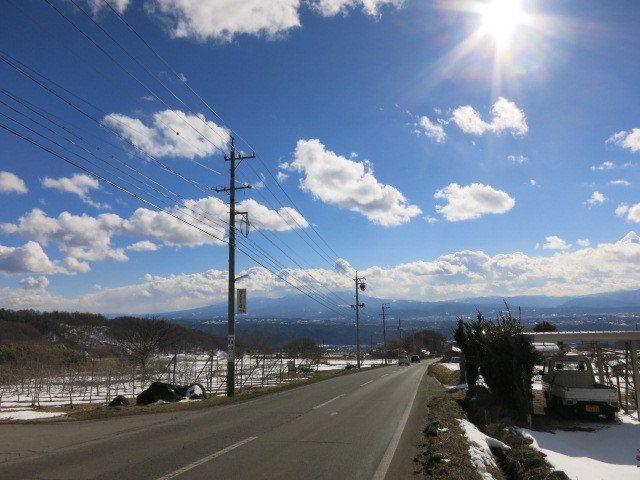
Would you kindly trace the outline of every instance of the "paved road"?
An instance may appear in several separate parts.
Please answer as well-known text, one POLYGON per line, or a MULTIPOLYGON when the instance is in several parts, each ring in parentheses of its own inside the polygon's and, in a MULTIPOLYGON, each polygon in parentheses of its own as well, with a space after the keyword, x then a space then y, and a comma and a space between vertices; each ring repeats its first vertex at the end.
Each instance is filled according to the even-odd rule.
POLYGON ((425 374, 427 363, 402 367, 395 365, 356 373, 231 405, 192 411, 73 423, 13 424, 0 425, 0 480, 68 480, 91 479, 145 480, 194 479, 324 479, 409 479, 413 470, 412 460, 424 421, 425 404, 429 396, 442 390, 438 383, 425 374))

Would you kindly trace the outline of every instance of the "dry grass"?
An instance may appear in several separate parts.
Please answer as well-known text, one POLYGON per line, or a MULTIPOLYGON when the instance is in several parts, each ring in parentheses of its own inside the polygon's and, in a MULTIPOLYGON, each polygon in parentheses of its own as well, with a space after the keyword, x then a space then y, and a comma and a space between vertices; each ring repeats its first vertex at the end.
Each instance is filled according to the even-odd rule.
MULTIPOLYGON (((414 459, 418 468, 416 476, 420 478, 439 480, 480 480, 481 476, 471 462, 467 441, 457 419, 467 418, 465 412, 451 395, 443 395, 432 400, 429 404, 428 422, 424 430, 424 441, 420 446, 422 452, 414 459)), ((497 480, 504 479, 499 472, 495 472, 497 480)))
POLYGON ((434 363, 428 366, 428 373, 432 376, 436 378, 441 384, 446 385, 452 386, 460 384, 460 372, 451 370, 441 364, 437 363, 434 363))

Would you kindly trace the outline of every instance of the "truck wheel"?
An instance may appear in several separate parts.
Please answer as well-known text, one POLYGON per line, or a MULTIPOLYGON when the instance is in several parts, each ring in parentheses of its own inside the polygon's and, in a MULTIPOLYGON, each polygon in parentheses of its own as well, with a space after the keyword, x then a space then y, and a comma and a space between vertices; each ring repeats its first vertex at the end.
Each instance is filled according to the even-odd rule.
POLYGON ((614 422, 616 420, 616 416, 615 412, 608 412, 604 415, 606 420, 610 422, 614 422))

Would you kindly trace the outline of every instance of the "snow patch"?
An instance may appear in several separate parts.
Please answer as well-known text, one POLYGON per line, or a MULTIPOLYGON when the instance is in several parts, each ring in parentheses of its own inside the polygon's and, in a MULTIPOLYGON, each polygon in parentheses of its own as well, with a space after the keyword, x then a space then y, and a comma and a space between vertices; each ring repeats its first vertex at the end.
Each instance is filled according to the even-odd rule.
POLYGON ((533 441, 532 446, 545 453, 549 462, 558 470, 563 470, 571 480, 608 480, 612 479, 621 480, 637 480, 640 476, 640 462, 636 457, 640 452, 640 422, 627 415, 618 414, 619 423, 605 426, 601 424, 588 424, 595 430, 590 432, 578 431, 556 431, 552 433, 532 431, 524 429, 518 430, 520 434, 533 441))
POLYGON ((0 412, 0 420, 27 420, 47 418, 51 418, 66 415, 66 413, 62 412, 43 412, 28 410, 21 411, 10 411, 0 412))
POLYGON ((469 452, 471 456, 471 460, 473 465, 484 480, 496 480, 487 470, 487 466, 498 468, 490 448, 496 448, 504 450, 511 450, 509 446, 498 440, 488 436, 481 432, 470 422, 460 418, 458 421, 469 444, 469 452))

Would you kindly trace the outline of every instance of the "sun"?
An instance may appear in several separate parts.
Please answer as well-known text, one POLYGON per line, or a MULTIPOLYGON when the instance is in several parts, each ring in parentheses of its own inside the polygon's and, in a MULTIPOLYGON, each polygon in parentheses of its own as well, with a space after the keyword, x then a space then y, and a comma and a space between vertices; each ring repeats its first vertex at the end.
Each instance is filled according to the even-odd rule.
POLYGON ((498 46, 503 46, 509 43, 517 27, 525 22, 525 14, 520 5, 519 0, 493 0, 492 2, 479 4, 477 10, 480 17, 480 26, 479 33, 483 35, 488 35, 493 36, 498 46))

